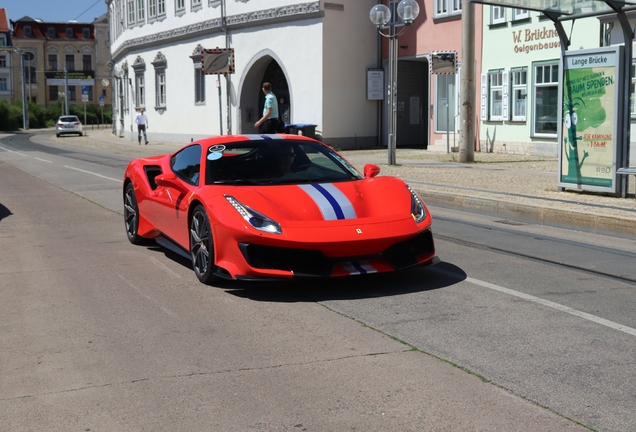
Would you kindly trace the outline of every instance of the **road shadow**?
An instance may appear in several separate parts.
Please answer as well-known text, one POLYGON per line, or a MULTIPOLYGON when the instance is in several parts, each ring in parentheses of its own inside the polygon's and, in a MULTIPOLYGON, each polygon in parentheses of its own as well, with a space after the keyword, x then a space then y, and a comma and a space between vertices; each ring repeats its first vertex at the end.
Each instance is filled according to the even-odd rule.
POLYGON ((14 214, 6 207, 1 203, 0 204, 0 221, 5 218, 12 215, 14 214))
MULTIPOLYGON (((392 273, 385 273, 333 278, 322 278, 284 279, 273 281, 242 281, 218 279, 212 287, 226 290, 230 295, 255 301, 291 303, 298 302, 316 302, 332 300, 353 300, 383 297, 436 290, 448 287, 463 281, 467 276, 465 272, 454 264, 442 261, 433 266, 412 268, 392 273)), ((148 249, 162 254, 167 258, 193 271, 191 260, 157 244, 148 244, 148 249)))
POLYGON ((397 272, 356 276, 330 279, 303 279, 274 282, 229 282, 223 285, 228 293, 239 297, 256 301, 289 303, 294 302, 317 302, 333 300, 354 300, 392 296, 441 289, 458 283, 467 277, 464 271, 451 263, 441 262, 431 267, 418 267, 397 272))

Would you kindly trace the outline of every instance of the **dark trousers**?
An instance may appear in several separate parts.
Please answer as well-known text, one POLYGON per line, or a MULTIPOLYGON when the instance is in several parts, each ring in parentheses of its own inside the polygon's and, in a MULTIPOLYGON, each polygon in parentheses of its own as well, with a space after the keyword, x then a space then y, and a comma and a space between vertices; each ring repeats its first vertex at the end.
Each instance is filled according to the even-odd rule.
POLYGON ((277 133, 277 130, 279 121, 278 117, 274 119, 270 118, 269 119, 262 123, 259 127, 259 133, 264 134, 273 134, 277 133))
POLYGON ((146 125, 140 124, 138 126, 138 141, 141 142, 141 137, 143 132, 144 139, 146 143, 147 142, 146 127, 146 125))

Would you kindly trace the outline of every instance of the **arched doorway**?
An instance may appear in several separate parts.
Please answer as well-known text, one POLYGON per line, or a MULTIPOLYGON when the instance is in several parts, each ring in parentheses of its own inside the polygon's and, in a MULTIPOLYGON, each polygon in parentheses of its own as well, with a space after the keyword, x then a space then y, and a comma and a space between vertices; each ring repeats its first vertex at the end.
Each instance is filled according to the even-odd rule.
POLYGON ((262 91, 262 83, 269 81, 272 85, 272 91, 276 95, 279 105, 279 112, 284 123, 292 123, 291 94, 286 74, 275 54, 268 49, 264 52, 259 53, 259 57, 255 58, 247 68, 239 88, 239 108, 240 128, 238 132, 242 134, 258 133, 253 124, 262 116, 264 101, 264 95, 262 91))
MULTIPOLYGON (((278 101, 278 107, 280 116, 286 124, 290 124, 290 105, 289 90, 286 78, 280 66, 273 58, 265 71, 262 82, 270 82, 272 85, 272 90, 278 101)), ((259 93, 259 107, 263 107, 265 98, 264 94, 261 90, 259 93)), ((258 112, 262 114, 262 111, 258 112)))

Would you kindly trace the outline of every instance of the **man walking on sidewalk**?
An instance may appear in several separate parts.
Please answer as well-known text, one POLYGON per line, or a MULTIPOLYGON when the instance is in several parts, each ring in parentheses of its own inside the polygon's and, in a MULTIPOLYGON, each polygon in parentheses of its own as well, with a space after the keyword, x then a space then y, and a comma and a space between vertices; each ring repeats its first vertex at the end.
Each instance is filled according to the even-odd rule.
POLYGON ((148 127, 148 119, 144 112, 146 111, 142 107, 139 114, 135 118, 135 122, 138 128, 138 140, 139 146, 141 143, 141 136, 143 131, 144 141, 146 146, 148 142, 146 131, 148 127))

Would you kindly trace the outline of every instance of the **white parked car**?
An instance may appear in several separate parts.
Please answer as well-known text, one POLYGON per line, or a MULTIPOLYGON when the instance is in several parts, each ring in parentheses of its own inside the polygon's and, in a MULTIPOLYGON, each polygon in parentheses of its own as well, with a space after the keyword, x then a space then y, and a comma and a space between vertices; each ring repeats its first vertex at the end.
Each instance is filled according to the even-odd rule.
POLYGON ((63 134, 77 134, 80 136, 83 134, 82 125, 80 121, 77 116, 71 116, 60 116, 57 122, 56 129, 56 136, 59 137, 63 134))

